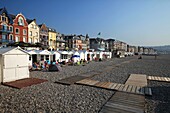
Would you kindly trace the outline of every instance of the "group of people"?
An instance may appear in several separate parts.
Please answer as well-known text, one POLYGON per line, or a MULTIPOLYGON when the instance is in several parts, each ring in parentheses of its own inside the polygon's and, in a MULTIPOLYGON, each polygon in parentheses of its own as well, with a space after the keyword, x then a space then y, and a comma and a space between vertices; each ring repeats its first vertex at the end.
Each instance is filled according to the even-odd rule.
POLYGON ((32 65, 32 67, 30 67, 30 70, 48 70, 50 65, 58 65, 59 64, 58 60, 56 61, 50 61, 38 62, 34 62, 32 65))

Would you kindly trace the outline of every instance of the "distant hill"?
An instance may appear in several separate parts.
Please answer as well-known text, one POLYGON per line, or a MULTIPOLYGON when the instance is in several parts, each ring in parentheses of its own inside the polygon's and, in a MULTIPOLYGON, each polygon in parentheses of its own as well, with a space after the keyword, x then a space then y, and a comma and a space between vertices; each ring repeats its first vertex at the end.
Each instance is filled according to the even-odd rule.
POLYGON ((170 54, 170 45, 167 45, 163 46, 152 46, 152 48, 154 48, 158 53, 163 54, 170 54))

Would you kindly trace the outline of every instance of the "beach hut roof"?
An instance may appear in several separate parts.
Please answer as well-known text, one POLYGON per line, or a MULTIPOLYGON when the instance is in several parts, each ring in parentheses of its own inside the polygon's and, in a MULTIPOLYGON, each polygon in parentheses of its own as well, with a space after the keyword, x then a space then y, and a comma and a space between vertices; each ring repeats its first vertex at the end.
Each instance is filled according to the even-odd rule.
POLYGON ((37 54, 46 55, 50 55, 52 53, 47 50, 34 50, 37 54))
POLYGON ((68 53, 69 55, 73 54, 73 51, 69 51, 68 53))
POLYGON ((50 51, 52 55, 53 54, 60 53, 57 51, 50 51))
POLYGON ((68 54, 68 52, 66 51, 57 51, 61 54, 68 54))
POLYGON ((19 47, 7 47, 5 48, 0 48, 0 54, 2 54, 3 55, 12 50, 15 49, 21 50, 23 52, 27 54, 30 54, 28 52, 19 47))
POLYGON ((78 51, 76 51, 75 50, 74 55, 80 55, 78 51))
POLYGON ((28 53, 32 55, 34 54, 38 54, 34 51, 36 50, 27 50, 28 53))

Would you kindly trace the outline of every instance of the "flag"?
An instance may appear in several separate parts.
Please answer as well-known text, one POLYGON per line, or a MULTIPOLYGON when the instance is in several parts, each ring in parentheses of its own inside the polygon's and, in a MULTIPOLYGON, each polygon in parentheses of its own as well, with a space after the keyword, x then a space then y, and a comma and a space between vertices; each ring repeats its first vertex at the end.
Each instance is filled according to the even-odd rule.
POLYGON ((101 35, 101 32, 99 32, 98 35, 101 35))

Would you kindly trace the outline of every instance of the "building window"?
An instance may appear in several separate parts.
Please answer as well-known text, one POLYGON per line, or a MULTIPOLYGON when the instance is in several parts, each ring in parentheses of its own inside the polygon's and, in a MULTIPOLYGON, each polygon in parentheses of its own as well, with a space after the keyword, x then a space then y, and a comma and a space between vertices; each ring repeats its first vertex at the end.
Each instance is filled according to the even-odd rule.
POLYGON ((15 38, 16 43, 17 42, 19 41, 19 37, 17 35, 15 38))
POLYGON ((67 59, 67 54, 61 54, 61 59, 67 59))
POLYGON ((18 22, 19 25, 24 26, 24 21, 22 17, 19 17, 18 22))
POLYGON ((11 33, 9 36, 9 40, 13 41, 11 40, 13 40, 13 35, 11 33))
POLYGON ((41 55, 41 61, 44 61, 44 55, 41 55))
POLYGON ((3 25, 3 30, 7 30, 7 26, 5 25, 3 25))
POLYGON ((6 40, 6 35, 2 35, 2 39, 5 40, 6 40))
POLYGON ((31 38, 29 38, 29 43, 32 43, 33 41, 33 39, 31 38))
POLYGON ((31 24, 31 28, 34 28, 34 26, 35 25, 31 24))
POLYGON ((19 29, 17 27, 15 30, 16 35, 17 34, 19 34, 19 29))
POLYGON ((23 37, 23 42, 26 42, 26 37, 23 37))
POLYGON ((26 35, 27 34, 27 30, 24 29, 23 31, 23 35, 26 35))
POLYGON ((13 31, 13 26, 10 26, 9 29, 12 33, 13 31))
POLYGON ((46 55, 46 60, 49 60, 49 55, 46 55))
POLYGON ((29 61, 31 61, 31 55, 29 55, 29 61))
POLYGON ((38 32, 36 32, 36 36, 38 37, 38 32))
POLYGON ((29 34, 29 36, 32 36, 32 31, 30 31, 29 34))
POLYGON ((2 21, 5 21, 6 23, 6 19, 7 20, 5 16, 2 16, 2 21))

